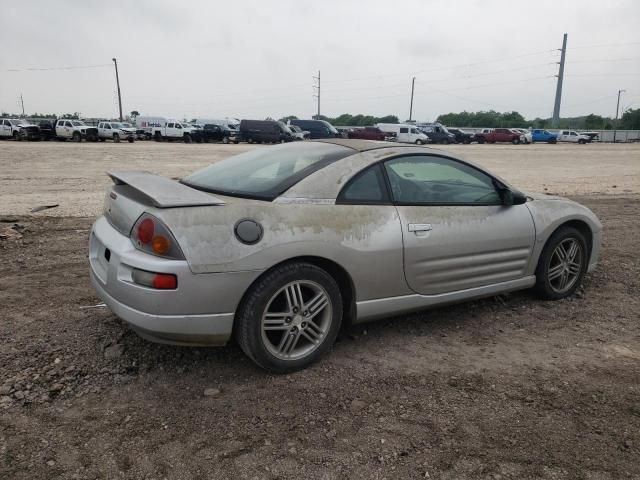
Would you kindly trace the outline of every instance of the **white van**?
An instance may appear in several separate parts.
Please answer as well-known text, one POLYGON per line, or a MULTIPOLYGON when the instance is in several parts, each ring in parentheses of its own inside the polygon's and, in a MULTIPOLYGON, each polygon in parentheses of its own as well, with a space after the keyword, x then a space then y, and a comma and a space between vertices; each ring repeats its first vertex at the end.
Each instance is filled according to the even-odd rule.
POLYGON ((396 135, 397 142, 406 143, 413 143, 420 145, 428 143, 428 136, 423 133, 414 126, 406 124, 397 124, 379 123, 375 126, 384 132, 397 134, 396 135))
POLYGON ((138 116, 135 120, 136 129, 143 132, 144 136, 149 139, 152 137, 152 131, 154 127, 161 127, 165 125, 168 120, 164 117, 142 116, 138 116))

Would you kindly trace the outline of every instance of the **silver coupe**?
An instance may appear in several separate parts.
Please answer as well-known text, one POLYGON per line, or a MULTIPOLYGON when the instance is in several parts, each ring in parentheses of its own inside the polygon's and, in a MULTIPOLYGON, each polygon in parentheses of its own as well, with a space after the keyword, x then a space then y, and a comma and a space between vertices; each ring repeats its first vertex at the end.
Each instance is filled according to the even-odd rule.
POLYGON ((586 273, 595 267, 601 243, 602 225, 589 209, 570 200, 544 195, 524 194, 482 168, 451 153, 429 148, 371 141, 334 139, 264 147, 222 160, 178 181, 144 172, 110 172, 113 183, 106 195, 103 215, 95 223, 90 234, 90 274, 95 289, 111 310, 143 337, 154 341, 186 345, 224 345, 233 336, 247 355, 259 366, 275 372, 293 371, 309 365, 330 349, 342 324, 365 322, 396 314, 533 287, 545 299, 560 299, 574 294, 586 273))

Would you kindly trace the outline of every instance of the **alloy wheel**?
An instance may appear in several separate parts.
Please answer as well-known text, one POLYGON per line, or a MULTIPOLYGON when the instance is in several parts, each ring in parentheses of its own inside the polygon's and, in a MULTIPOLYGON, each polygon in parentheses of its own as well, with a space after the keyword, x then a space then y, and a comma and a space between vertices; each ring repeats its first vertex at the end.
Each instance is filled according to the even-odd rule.
POLYGON ((557 293, 561 294, 570 290, 574 285, 581 273, 584 256, 582 247, 578 241, 574 238, 567 238, 558 244, 550 258, 547 276, 551 288, 557 293))
POLYGON ((302 358, 314 352, 323 342, 330 329, 333 318, 331 301, 328 292, 318 283, 307 280, 300 280, 289 283, 277 291, 268 302, 261 320, 261 332, 264 345, 273 356, 283 360, 293 360, 302 358))

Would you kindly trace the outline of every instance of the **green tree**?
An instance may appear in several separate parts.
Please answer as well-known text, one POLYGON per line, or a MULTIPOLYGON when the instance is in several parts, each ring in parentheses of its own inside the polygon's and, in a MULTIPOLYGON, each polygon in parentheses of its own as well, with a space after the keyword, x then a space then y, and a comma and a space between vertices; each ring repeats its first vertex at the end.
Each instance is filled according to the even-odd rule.
POLYGON ((621 119, 619 123, 619 128, 625 130, 640 130, 640 108, 636 109, 629 109, 624 112, 621 119))
POLYGON ((289 120, 296 120, 299 118, 294 115, 290 115, 281 118, 278 120, 286 124, 289 120))

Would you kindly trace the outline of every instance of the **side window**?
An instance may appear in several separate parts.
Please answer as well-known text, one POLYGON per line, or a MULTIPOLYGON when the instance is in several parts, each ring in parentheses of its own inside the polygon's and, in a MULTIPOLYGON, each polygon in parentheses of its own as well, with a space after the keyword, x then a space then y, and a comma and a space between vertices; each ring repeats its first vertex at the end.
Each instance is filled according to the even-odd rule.
POLYGON ((111 125, 109 123, 105 123, 104 126, 107 129, 112 129, 111 125))
POLYGON ((400 129, 400 133, 407 133, 409 132, 409 128, 405 127, 401 127, 400 129))
POLYGON ((385 162, 385 167, 391 186, 392 195, 395 202, 402 204, 433 204, 454 205, 458 204, 497 205, 502 203, 500 196, 494 185, 491 177, 484 173, 468 165, 448 158, 425 155, 402 157, 385 162))
POLYGON ((180 129, 182 129, 183 128, 181 124, 177 123, 175 124, 175 128, 180 129))
POLYGON ((336 201, 337 204, 375 204, 388 203, 389 201, 384 179, 380 165, 375 165, 358 174, 350 180, 340 193, 336 201))
POLYGON ((174 123, 168 123, 167 126, 167 128, 174 128, 174 123))
POLYGON ((65 123, 66 128, 67 127, 72 127, 72 126, 71 122, 67 121, 65 123))
POLYGON ((417 129, 413 128, 411 128, 411 133, 414 134, 418 134, 418 133, 417 129))

